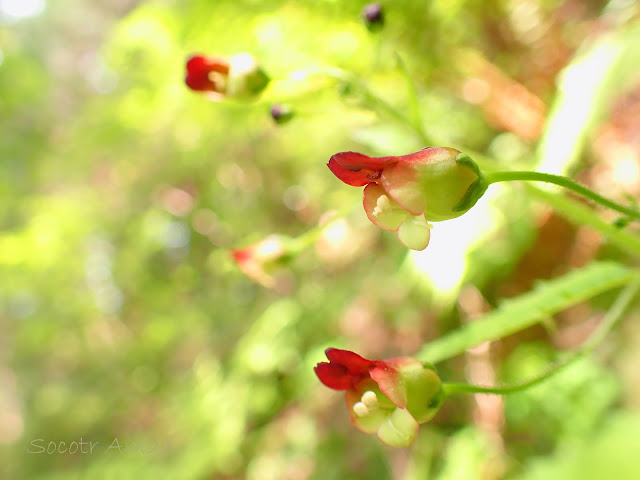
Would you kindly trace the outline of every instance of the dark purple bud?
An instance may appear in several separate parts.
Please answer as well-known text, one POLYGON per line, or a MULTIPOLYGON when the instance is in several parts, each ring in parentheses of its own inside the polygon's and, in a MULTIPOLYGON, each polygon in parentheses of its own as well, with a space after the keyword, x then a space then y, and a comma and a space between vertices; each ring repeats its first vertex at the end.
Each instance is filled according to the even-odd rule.
POLYGON ((373 3, 365 6, 362 12, 362 16, 366 23, 368 28, 380 28, 384 23, 384 18, 382 6, 378 3, 373 3))
POLYGON ((274 121, 278 124, 282 124, 288 122, 293 116, 293 112, 292 108, 288 105, 284 104, 273 104, 270 109, 270 113, 274 121))

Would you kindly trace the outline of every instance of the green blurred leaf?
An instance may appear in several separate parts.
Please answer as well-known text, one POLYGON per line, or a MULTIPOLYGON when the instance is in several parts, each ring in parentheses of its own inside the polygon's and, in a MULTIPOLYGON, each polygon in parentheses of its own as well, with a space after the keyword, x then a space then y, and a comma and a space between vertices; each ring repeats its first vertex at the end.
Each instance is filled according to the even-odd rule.
POLYGON ((495 444, 491 442, 487 433, 476 427, 469 427, 461 430, 451 437, 448 441, 442 469, 437 477, 437 480, 479 480, 487 478, 497 478, 498 473, 504 468, 501 464, 500 457, 495 444), (495 477, 487 472, 494 473, 495 477))
POLYGON ((575 480, 632 479, 640 478, 640 458, 637 453, 640 449, 640 438, 637 434, 640 424, 640 419, 637 414, 627 413, 618 413, 599 428, 596 434, 577 441, 573 440, 560 447, 554 455, 529 462, 525 473, 516 479, 521 480, 541 480, 552 479, 575 480))
POLYGON ((632 270, 612 261, 592 264, 579 270, 572 271, 559 278, 542 283, 533 290, 514 299, 506 301, 496 310, 442 338, 435 340, 424 347, 416 356, 425 361, 436 363, 460 354, 466 350, 483 342, 497 340, 539 323, 547 317, 598 294, 625 284, 637 274, 632 270))

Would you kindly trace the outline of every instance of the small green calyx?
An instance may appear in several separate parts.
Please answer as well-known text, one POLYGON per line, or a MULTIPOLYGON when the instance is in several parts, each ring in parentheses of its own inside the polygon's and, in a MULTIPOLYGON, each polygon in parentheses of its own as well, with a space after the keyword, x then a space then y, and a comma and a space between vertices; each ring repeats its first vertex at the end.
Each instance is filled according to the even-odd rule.
POLYGON ((488 184, 476 163, 467 154, 461 153, 456 157, 456 162, 460 165, 466 166, 474 171, 477 176, 477 180, 471 184, 460 202, 454 206, 453 211, 463 213, 467 211, 475 205, 477 201, 481 198, 488 188, 488 184))
POLYGON ((259 94, 268 84, 270 79, 258 64, 254 57, 248 54, 238 54, 231 57, 228 77, 227 96, 237 98, 250 98, 259 94))
POLYGON ((481 174, 473 161, 466 155, 452 148, 442 147, 432 147, 423 150, 423 158, 398 164, 388 172, 384 171, 382 175, 383 185, 394 199, 413 214, 424 213, 426 220, 436 222, 455 218, 465 213, 466 209, 456 209, 467 193, 470 187, 481 178, 481 174))
POLYGON ((416 365, 415 368, 406 369, 401 373, 403 382, 405 383, 407 392, 407 404, 406 408, 416 420, 418 424, 422 424, 431 420, 438 410, 444 399, 441 380, 435 371, 430 365, 426 366, 416 365))

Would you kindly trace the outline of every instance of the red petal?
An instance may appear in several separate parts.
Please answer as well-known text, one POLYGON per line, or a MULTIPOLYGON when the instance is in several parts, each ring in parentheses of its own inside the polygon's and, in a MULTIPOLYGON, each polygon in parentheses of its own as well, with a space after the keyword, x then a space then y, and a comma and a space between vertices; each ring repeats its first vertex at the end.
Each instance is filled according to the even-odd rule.
POLYGON ((186 65, 187 71, 190 74, 200 74, 207 71, 206 61, 205 57, 201 56, 193 56, 189 58, 186 65))
POLYGON ((187 75, 185 78, 185 84, 193 90, 202 91, 210 90, 212 91, 216 91, 216 84, 207 77, 204 77, 187 75))
POLYGON ((201 56, 192 56, 187 62, 186 66, 187 72, 185 80, 186 85, 193 90, 202 91, 218 91, 216 84, 209 77, 209 73, 214 71, 223 74, 227 74, 229 70, 229 65, 227 61, 221 58, 201 56))
POLYGON ((322 362, 317 364, 314 370, 321 382, 327 387, 338 390, 348 390, 351 386, 351 376, 348 371, 347 368, 342 365, 332 363, 322 362))
POLYGON ((398 162, 409 163, 418 163, 423 164, 440 160, 444 158, 455 158, 460 152, 455 149, 447 147, 426 147, 419 151, 405 155, 396 157, 398 162))
POLYGON ((340 180, 344 183, 348 185, 358 187, 366 185, 374 180, 369 179, 366 174, 362 174, 361 172, 356 172, 348 170, 343 167, 331 158, 327 165, 334 175, 340 180))
POLYGON ((244 263, 248 261, 248 260, 252 258, 252 251, 248 248, 244 248, 246 249, 233 249, 232 248, 231 253, 235 261, 240 264, 240 263, 244 263))
POLYGON ((189 74, 201 75, 205 75, 213 71, 215 71, 223 74, 227 74, 229 70, 229 62, 222 58, 207 56, 198 56, 191 56, 187 62, 186 68, 189 74))
POLYGON ((398 157, 371 157, 355 152, 341 152, 332 156, 328 164, 329 169, 342 181, 347 184, 353 186, 363 186, 376 181, 385 167, 398 162, 398 157))
POLYGON ((333 348, 329 348, 324 352, 332 364, 338 364, 345 367, 350 375, 369 375, 369 370, 378 364, 378 361, 374 361, 366 359, 355 353, 350 351, 333 348))
POLYGON ((373 171, 379 171, 391 164, 398 162, 402 157, 393 156, 381 157, 370 157, 366 155, 355 152, 347 151, 349 152, 341 152, 334 155, 331 158, 345 168, 352 171, 357 171, 361 169, 365 169, 373 171))
POLYGON ((371 370, 370 374, 372 379, 377 382, 381 392, 386 396, 399 408, 406 408, 408 400, 407 396, 406 387, 401 380, 401 378, 398 371, 390 365, 385 362, 381 362, 384 363, 371 370))

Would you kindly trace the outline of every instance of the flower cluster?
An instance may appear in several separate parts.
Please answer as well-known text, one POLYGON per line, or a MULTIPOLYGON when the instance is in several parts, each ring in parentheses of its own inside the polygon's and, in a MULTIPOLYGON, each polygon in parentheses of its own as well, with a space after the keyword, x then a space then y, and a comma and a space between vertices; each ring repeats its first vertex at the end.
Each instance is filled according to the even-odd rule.
POLYGON ((371 157, 355 152, 343 152, 333 155, 328 163, 329 169, 343 182, 352 186, 365 186, 363 205, 368 218, 376 225, 385 230, 396 231, 401 242, 411 249, 421 250, 427 247, 430 237, 431 221, 437 222, 454 218, 463 214, 474 205, 487 188, 481 173, 471 158, 455 149, 443 147, 427 147, 417 152, 401 156, 371 157))
POLYGON ((346 391, 346 401, 352 423, 364 433, 376 433, 383 442, 391 446, 402 447, 409 446, 416 438, 419 425, 428 421, 436 414, 444 398, 440 380, 432 366, 426 365, 414 358, 402 357, 385 360, 368 360, 351 351, 329 348, 325 353, 330 362, 319 362, 315 368, 315 372, 323 384, 330 388, 346 391))
MULTIPOLYGON (((460 216, 473 206, 486 189, 487 184, 475 163, 466 155, 452 148, 429 147, 411 154, 400 156, 372 157, 352 151, 334 154, 328 162, 329 169, 342 181, 351 186, 364 187, 363 206, 370 221, 385 230, 396 231, 401 242, 411 249, 422 250, 429 244, 431 221, 437 222, 460 216)), ((344 391, 351 422, 363 432, 377 435, 387 445, 398 447, 410 446, 415 439, 420 425, 430 420, 437 412, 445 397, 441 381, 434 368, 414 358, 401 357, 384 360, 368 360, 351 351, 329 348, 325 352, 329 362, 319 362, 314 370, 321 382, 329 388, 344 391)), ((206 93, 213 98, 248 98, 261 92, 270 81, 250 54, 241 54, 228 58, 193 55, 187 62, 185 83, 189 88, 206 93)), ((274 287, 273 272, 284 265, 300 251, 301 244, 288 237, 272 235, 257 243, 231 252, 238 267, 249 277, 267 287, 274 287)), ((290 119, 293 113, 289 105, 273 104, 269 112, 276 123, 284 123, 290 119)), ((383 24, 382 8, 376 3, 365 8, 364 17, 371 24, 383 24)))

